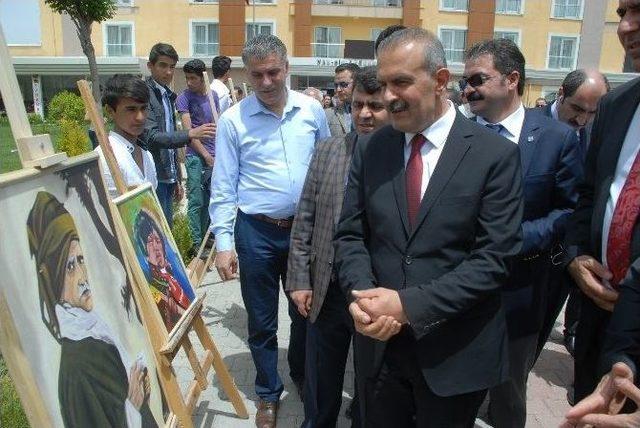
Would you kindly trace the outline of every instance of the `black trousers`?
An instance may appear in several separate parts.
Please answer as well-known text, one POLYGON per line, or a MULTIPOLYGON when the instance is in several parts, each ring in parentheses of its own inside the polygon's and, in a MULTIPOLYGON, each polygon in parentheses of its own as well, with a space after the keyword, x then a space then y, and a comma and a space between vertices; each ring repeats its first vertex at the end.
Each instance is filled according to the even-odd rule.
MULTIPOLYGON (((347 308, 347 301, 338 285, 333 281, 329 286, 320 312, 314 323, 308 322, 306 340, 305 393, 304 407, 305 411, 305 420, 302 426, 306 428, 328 428, 335 427, 341 406, 344 377, 347 360, 354 328, 352 319, 347 308)), ((358 426, 358 413, 357 406, 352 410, 353 426, 358 426)))
POLYGON ((417 349, 414 338, 408 333, 403 332, 400 337, 392 338, 385 354, 382 367, 377 379, 367 379, 366 392, 366 404, 365 427, 370 428, 403 428, 408 427, 431 428, 466 428, 474 426, 476 415, 486 393, 484 390, 448 397, 441 397, 431 391, 420 368, 417 358, 417 349))

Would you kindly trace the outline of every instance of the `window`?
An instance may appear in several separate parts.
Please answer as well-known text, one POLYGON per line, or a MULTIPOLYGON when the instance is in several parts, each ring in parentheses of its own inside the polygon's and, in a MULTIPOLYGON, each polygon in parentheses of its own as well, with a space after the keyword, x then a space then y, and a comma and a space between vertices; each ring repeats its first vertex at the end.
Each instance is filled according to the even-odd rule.
POLYGON ((249 40, 259 34, 266 35, 273 35, 273 23, 246 23, 246 40, 249 40))
POLYGON ((314 0, 314 4, 343 4, 343 0, 314 0))
POLYGON ((217 23, 201 22, 194 22, 192 25, 192 56, 215 56, 219 54, 219 29, 217 23))
POLYGON ((376 41, 379 35, 382 31, 382 29, 378 28, 372 28, 371 31, 371 39, 369 40, 376 41))
POLYGON ((191 2, 196 3, 218 3, 218 0, 191 0, 191 2))
POLYGON ((582 19, 582 12, 583 0, 553 0, 552 7, 552 18, 573 19, 582 19))
POLYGON ((326 57, 335 58, 342 57, 342 44, 341 27, 316 27, 314 34, 313 55, 316 57, 326 57))
POLYGON ((128 7, 132 6, 133 0, 116 0, 116 5, 122 7, 128 7))
POLYGON ((495 30, 494 33, 494 39, 498 39, 502 38, 512 40, 516 45, 520 46, 520 35, 519 31, 505 30, 495 30))
POLYGON ((468 11, 468 0, 440 0, 440 9, 448 11, 468 11))
POLYGON ((523 14, 522 8, 524 0, 496 0, 496 13, 505 14, 523 14))
POLYGON ((381 7, 401 7, 401 0, 370 0, 372 5, 374 6, 381 7))
POLYGON ((467 29, 461 29, 441 28, 439 32, 440 39, 444 48, 447 61, 453 63, 462 63, 466 44, 467 29))
POLYGON ((578 36, 551 36, 549 41, 548 68, 550 69, 571 70, 575 68, 578 48, 578 36))
POLYGON ((106 56, 114 57, 133 56, 133 23, 109 23, 104 25, 105 39, 105 48, 106 56))

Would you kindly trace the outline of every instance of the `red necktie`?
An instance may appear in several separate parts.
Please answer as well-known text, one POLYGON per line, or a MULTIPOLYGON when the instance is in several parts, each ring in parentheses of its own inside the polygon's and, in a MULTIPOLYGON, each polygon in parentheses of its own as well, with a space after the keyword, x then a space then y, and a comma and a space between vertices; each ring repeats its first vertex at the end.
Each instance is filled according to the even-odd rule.
POLYGON ((607 266, 614 276, 610 282, 615 288, 624 278, 629 267, 631 254, 631 240, 632 232, 640 211, 640 156, 637 155, 617 201, 614 211, 610 226, 607 244, 607 266))
POLYGON ((406 168, 406 183, 407 201, 408 217, 412 229, 414 227, 419 208, 422 195, 421 192, 423 169, 422 157, 420 152, 422 147, 426 141, 425 137, 419 133, 414 136, 411 141, 411 151, 406 168))

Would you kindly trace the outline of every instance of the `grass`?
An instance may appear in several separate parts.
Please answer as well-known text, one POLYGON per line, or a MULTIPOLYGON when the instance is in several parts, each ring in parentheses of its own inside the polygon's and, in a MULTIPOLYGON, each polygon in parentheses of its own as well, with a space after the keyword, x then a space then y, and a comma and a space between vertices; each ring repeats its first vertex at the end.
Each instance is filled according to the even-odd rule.
MULTIPOLYGON (((0 173, 4 173, 20 169, 21 165, 14 138, 8 123, 4 122, 0 124, 0 173)), ((41 134, 50 134, 54 146, 59 133, 59 126, 50 124, 46 124, 31 125, 34 135, 41 134)))
POLYGON ((0 427, 23 428, 29 427, 29 424, 12 381, 8 373, 4 359, 0 355, 0 427))

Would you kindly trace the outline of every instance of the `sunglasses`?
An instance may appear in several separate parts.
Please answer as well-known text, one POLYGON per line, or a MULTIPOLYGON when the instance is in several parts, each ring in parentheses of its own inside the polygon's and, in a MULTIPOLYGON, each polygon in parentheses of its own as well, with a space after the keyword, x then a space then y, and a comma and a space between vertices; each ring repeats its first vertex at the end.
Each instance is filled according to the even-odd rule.
POLYGON ((495 76, 489 76, 482 73, 478 73, 468 77, 463 77, 458 81, 461 92, 469 85, 474 88, 482 85, 489 80, 490 80, 495 76))
POLYGON ((348 88, 351 84, 351 82, 346 82, 342 81, 344 82, 334 82, 334 87, 335 89, 340 88, 344 89, 348 88))

